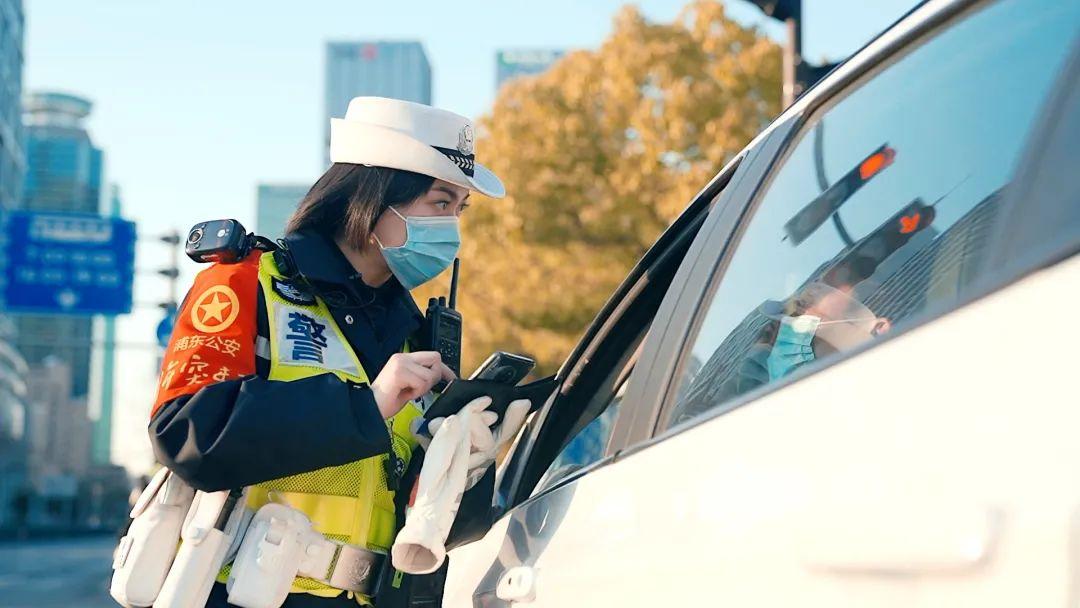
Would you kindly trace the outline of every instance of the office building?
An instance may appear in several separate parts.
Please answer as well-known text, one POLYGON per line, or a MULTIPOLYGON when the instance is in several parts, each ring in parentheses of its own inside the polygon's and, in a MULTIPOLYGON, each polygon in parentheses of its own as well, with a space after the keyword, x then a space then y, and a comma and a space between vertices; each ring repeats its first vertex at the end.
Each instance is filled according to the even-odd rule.
MULTIPOLYGON (((13 317, 0 314, 0 531, 18 528, 25 515, 25 491, 27 482, 26 409, 25 402, 27 365, 19 352, 12 346, 17 329, 13 317)), ((23 69, 24 14, 22 0, 0 0, 0 213, 17 206, 21 198, 26 163, 21 112, 23 69)), ((0 256, 0 269, 7 262, 0 256)))
POLYGON ((281 238, 284 234, 285 225, 309 189, 309 185, 303 184, 269 184, 259 183, 257 187, 256 216, 255 233, 273 239, 281 238))
POLYGON ((432 76, 431 67, 421 42, 360 41, 356 42, 332 42, 327 44, 325 74, 324 137, 326 162, 329 166, 329 117, 343 117, 351 99, 358 96, 376 96, 394 98, 430 105, 432 101, 432 76))
POLYGON ((523 76, 537 75, 545 71, 560 58, 564 55, 564 51, 551 49, 519 49, 515 50, 501 50, 496 52, 496 89, 500 88, 506 82, 516 77, 523 76))
MULTIPOLYGON (((28 210, 93 213, 98 214, 100 207, 103 158, 102 151, 94 146, 83 124, 92 107, 91 101, 69 94, 50 92, 39 92, 24 96, 23 121, 26 134, 27 168, 21 207, 28 210)), ((17 346, 31 366, 39 364, 52 355, 70 365, 72 397, 87 396, 89 385, 92 333, 92 320, 88 317, 28 314, 19 316, 17 346)))
MULTIPOLYGON (((95 413, 91 456, 93 464, 103 466, 111 464, 111 443, 115 389, 116 355, 117 321, 116 316, 105 316, 99 320, 103 336, 103 346, 94 350, 91 362, 91 369, 101 371, 94 374, 90 382, 90 411, 95 413)), ((122 207, 119 186, 112 184, 105 214, 118 219, 122 216, 122 207)))
POLYGON ((91 101, 70 94, 51 92, 38 92, 25 96, 23 106, 23 123, 26 130, 27 169, 24 187, 22 207, 29 210, 98 213, 100 208, 102 179, 102 151, 93 145, 82 123, 92 110, 91 101))
POLYGON ((24 19, 21 0, 0 0, 0 207, 11 208, 20 200, 25 166, 21 113, 24 19))
POLYGON ((28 368, 23 358, 11 345, 15 330, 15 325, 12 317, 0 316, 0 531, 18 528, 25 517, 25 510, 19 514, 19 500, 25 500, 25 493, 29 483, 27 428, 28 409, 26 403, 28 391, 26 383, 28 368))
POLYGON ((72 368, 58 357, 47 357, 40 363, 31 367, 28 379, 29 388, 27 438, 29 450, 28 464, 33 488, 29 510, 34 527, 65 527, 73 525, 76 512, 80 479, 89 467, 92 433, 92 424, 88 417, 86 397, 72 398, 72 368))

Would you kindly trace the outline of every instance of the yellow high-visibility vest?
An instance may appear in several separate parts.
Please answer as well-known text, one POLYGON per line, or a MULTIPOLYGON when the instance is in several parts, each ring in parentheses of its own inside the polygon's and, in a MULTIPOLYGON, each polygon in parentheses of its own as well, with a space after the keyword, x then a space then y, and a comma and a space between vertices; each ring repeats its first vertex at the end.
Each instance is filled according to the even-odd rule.
MULTIPOLYGON (((395 492, 388 488, 386 470, 387 453, 349 463, 277 479, 253 486, 249 494, 248 507, 255 510, 269 502, 280 502, 302 511, 309 517, 317 531, 332 539, 388 553, 397 531, 394 500, 395 492)), ((317 297, 284 299, 272 286, 286 279, 275 263, 272 253, 262 254, 259 267, 259 280, 264 296, 269 327, 269 380, 293 381, 331 372, 344 381, 368 384, 369 379, 358 358, 322 300, 317 297), (317 348, 308 348, 294 337, 313 331, 317 348)), ((386 422, 395 456, 407 467, 416 443, 410 431, 410 423, 423 412, 411 401, 396 415, 386 422)), ((324 597, 339 596, 343 591, 306 577, 296 577, 290 592, 302 592, 324 597)), ((369 597, 356 595, 361 604, 371 603, 369 597)), ((229 565, 219 575, 219 580, 226 581, 229 565)), ((298 409, 314 404, 296 403, 298 409)))

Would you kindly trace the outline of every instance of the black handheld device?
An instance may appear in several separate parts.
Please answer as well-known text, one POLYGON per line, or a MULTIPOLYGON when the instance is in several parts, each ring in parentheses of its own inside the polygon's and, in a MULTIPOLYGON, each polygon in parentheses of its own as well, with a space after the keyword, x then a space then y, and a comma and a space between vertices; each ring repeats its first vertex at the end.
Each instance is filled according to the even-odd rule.
POLYGON ((194 261, 200 263, 209 263, 213 262, 229 264, 241 261, 257 246, 264 240, 246 231, 240 222, 234 219, 223 219, 198 223, 192 227, 187 236, 185 247, 185 254, 194 261))
POLYGON ((511 401, 518 399, 528 399, 531 403, 531 411, 538 409, 555 389, 556 381, 554 376, 523 385, 517 383, 535 367, 535 361, 527 357, 497 350, 466 380, 453 380, 438 397, 424 415, 428 419, 455 414, 466 404, 479 397, 489 397, 493 401, 486 409, 497 414, 500 421, 511 401))
POLYGON ((426 348, 439 352, 444 363, 453 370, 456 375, 460 375, 460 369, 462 334, 462 314, 455 309, 460 260, 454 259, 449 299, 449 302, 445 297, 433 298, 429 300, 422 331, 422 341, 426 348))
POLYGON ((481 365, 468 379, 473 380, 489 380, 513 386, 526 377, 535 366, 535 361, 528 357, 502 351, 497 351, 488 357, 481 365))
POLYGON ((552 376, 522 385, 512 385, 490 380, 453 380, 426 411, 423 416, 428 420, 455 414, 476 398, 487 397, 493 400, 486 410, 497 414, 497 421, 501 421, 510 403, 518 399, 527 399, 531 402, 530 411, 536 411, 543 405, 558 386, 556 377, 552 376))

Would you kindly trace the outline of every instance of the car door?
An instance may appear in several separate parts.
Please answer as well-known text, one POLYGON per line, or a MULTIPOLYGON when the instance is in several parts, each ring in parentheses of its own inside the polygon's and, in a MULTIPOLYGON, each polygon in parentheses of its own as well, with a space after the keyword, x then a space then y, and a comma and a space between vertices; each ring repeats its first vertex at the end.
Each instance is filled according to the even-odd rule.
MULTIPOLYGON (((618 421, 634 409, 627 399, 626 387, 659 305, 717 197, 734 176, 749 148, 722 170, 647 253, 608 302, 559 373, 560 386, 555 395, 526 426, 500 470, 494 507, 503 514, 482 539, 452 550, 445 589, 444 606, 502 606, 527 602, 536 606, 560 606, 581 572, 576 568, 549 567, 547 563, 565 563, 566 540, 579 536, 580 514, 595 505, 571 500, 577 488, 589 485, 594 475, 612 462, 613 455, 625 445, 612 436, 618 421), (570 526, 566 532, 559 531, 564 517, 570 526), (544 571, 542 589, 538 573, 544 571)), ((589 553, 596 559, 619 547, 599 543, 589 553)))
POLYGON ((635 424, 627 431, 632 446, 593 480, 612 493, 575 493, 574 501, 620 501, 615 514, 652 532, 634 555, 611 555, 612 564, 587 564, 611 605, 874 605, 878 606, 1067 605, 1075 603, 1080 487, 1074 477, 1080 450, 1074 431, 1080 421, 1072 347, 1080 337, 1071 309, 1080 296, 1080 219, 1076 183, 1077 134, 1076 49, 1080 7, 1075 3, 1004 0, 993 2, 926 3, 792 110, 802 122, 737 221, 733 240, 723 236, 669 296, 671 322, 660 339, 647 343, 627 390, 655 403, 655 425, 635 424))

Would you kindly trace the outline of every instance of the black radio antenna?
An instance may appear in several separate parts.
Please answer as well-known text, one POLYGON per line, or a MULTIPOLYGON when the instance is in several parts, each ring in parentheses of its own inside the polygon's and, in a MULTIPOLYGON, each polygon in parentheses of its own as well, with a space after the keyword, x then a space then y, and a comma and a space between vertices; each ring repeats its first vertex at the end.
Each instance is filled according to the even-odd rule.
POLYGON ((450 309, 456 309, 456 303, 458 283, 458 279, 460 267, 460 258, 454 258, 453 267, 452 271, 448 305, 450 309))

